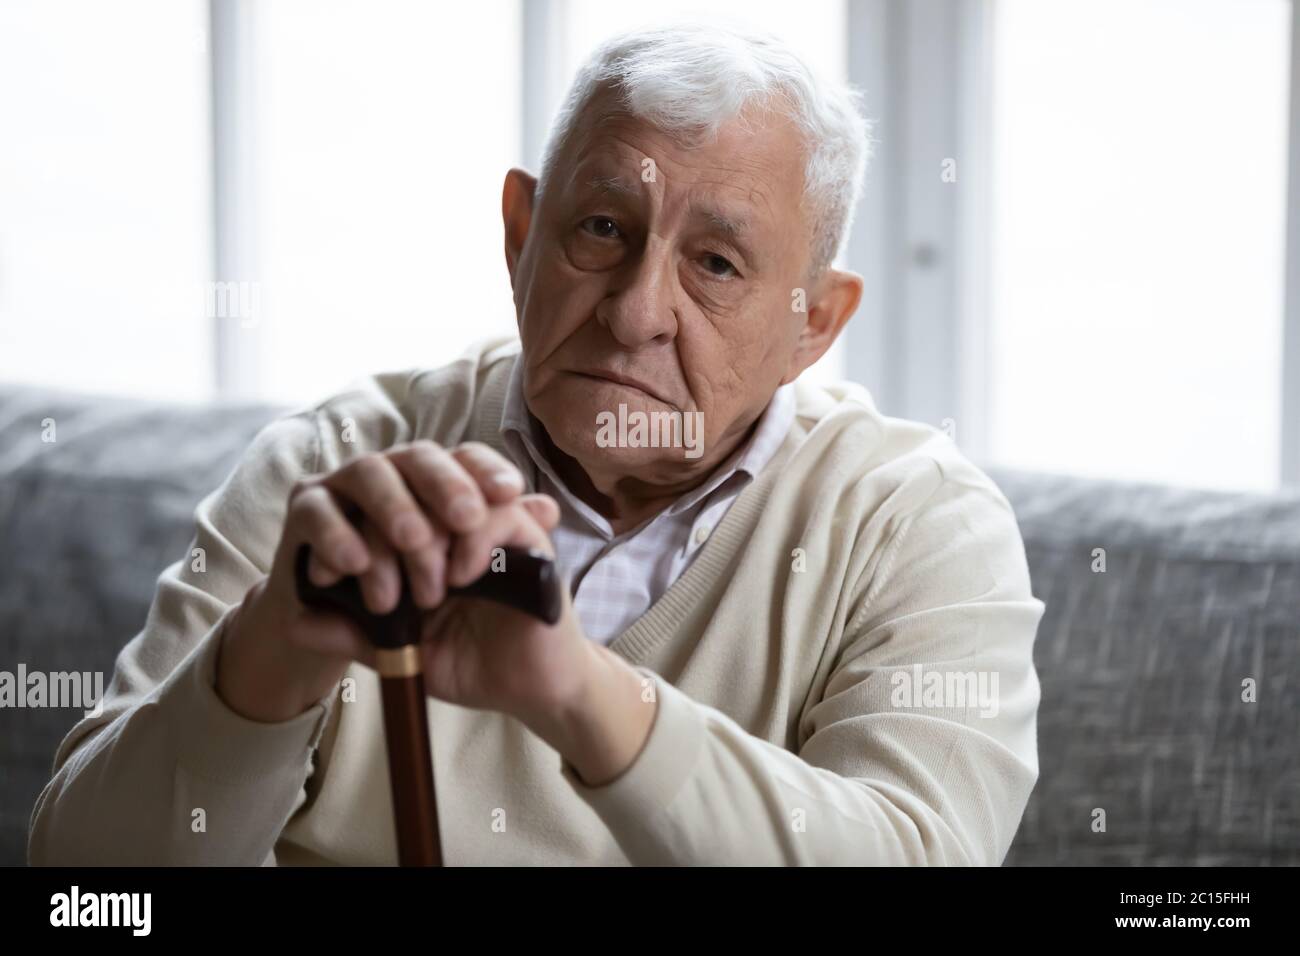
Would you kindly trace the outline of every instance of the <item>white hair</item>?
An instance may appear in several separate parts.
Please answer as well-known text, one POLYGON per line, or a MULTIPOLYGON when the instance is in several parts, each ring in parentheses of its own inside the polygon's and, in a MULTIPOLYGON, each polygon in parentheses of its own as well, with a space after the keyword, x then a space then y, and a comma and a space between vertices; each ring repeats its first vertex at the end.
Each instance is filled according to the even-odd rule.
POLYGON ((871 151, 870 124, 859 111, 859 94, 846 85, 831 83, 818 76, 776 37, 735 28, 696 24, 680 24, 618 35, 601 45, 580 69, 553 123, 543 155, 539 187, 540 196, 581 115, 606 88, 620 96, 622 109, 665 132, 677 135, 715 135, 719 127, 753 104, 787 116, 805 136, 804 209, 811 228, 811 266, 817 274, 832 262, 847 236, 871 151))

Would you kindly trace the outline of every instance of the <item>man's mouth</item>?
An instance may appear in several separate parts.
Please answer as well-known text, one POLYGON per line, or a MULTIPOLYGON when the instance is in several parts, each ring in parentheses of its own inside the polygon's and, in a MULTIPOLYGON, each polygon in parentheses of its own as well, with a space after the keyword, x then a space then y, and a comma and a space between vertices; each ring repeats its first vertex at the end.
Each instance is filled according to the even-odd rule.
POLYGON ((642 380, 624 373, 599 369, 578 370, 573 373, 581 377, 603 381, 640 391, 659 402, 675 408, 674 404, 660 394, 648 383, 642 380))

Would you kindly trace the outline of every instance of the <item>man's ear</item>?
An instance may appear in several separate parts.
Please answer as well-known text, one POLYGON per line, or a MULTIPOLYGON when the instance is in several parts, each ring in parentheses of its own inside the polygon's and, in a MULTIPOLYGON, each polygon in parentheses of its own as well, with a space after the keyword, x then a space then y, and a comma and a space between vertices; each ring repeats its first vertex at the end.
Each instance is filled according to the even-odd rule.
POLYGON ((513 168, 506 174, 502 197, 502 206, 505 256, 512 281, 528 232, 532 216, 538 179, 522 169, 513 168))
POLYGON ((851 272, 828 269, 813 287, 811 300, 807 303, 807 318, 802 329, 782 385, 792 381, 805 369, 813 364, 829 349, 859 305, 863 292, 864 282, 861 276, 851 272))

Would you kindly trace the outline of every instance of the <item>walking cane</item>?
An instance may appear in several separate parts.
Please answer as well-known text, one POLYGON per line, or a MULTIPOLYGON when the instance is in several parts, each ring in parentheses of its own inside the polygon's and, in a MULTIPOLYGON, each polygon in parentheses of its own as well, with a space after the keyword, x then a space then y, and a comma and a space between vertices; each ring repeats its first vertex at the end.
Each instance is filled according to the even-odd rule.
MULTIPOLYGON (((403 569, 399 605, 387 615, 375 615, 365 606, 358 578, 349 576, 327 589, 313 585, 308 576, 311 546, 303 544, 296 554, 295 581, 298 598, 305 606, 343 614, 355 622, 377 650, 376 666, 381 678, 384 724, 400 866, 442 866, 425 692, 419 650, 420 610, 415 604, 403 569)), ((474 597, 499 602, 553 625, 562 613, 562 581, 553 561, 538 551, 504 548, 505 570, 487 572, 469 586, 448 589, 448 596, 474 597)))

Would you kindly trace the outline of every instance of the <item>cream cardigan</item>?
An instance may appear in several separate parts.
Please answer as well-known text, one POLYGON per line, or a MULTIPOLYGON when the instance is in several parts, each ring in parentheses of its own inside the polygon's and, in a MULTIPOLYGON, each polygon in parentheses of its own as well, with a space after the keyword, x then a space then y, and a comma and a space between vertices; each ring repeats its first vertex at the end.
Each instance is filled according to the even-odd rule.
MULTIPOLYGON (((769 466, 735 501, 685 574, 609 647, 645 672, 659 697, 656 720, 641 754, 617 780, 597 788, 584 787, 553 750, 511 717, 428 701, 443 850, 446 864, 998 864, 1009 847, 1037 775, 1036 712, 1040 694, 1031 648, 1044 605, 1032 596, 1019 528, 1003 495, 940 431, 882 415, 859 386, 799 386, 795 423, 769 466)), ((146 626, 120 653, 101 716, 83 719, 66 737, 33 815, 29 854, 34 864, 390 864, 396 860, 377 676, 355 664, 336 693, 293 720, 275 725, 252 722, 228 710, 213 690, 215 656, 226 615, 271 564, 292 482, 303 474, 331 470, 349 456, 420 437, 448 445, 475 438, 497 447, 505 385, 519 345, 498 341, 440 369, 378 376, 313 408, 280 419, 262 430, 227 481, 197 507, 195 547, 204 549, 205 570, 188 557, 163 571, 146 626)))

